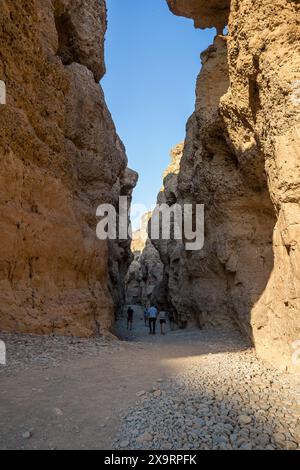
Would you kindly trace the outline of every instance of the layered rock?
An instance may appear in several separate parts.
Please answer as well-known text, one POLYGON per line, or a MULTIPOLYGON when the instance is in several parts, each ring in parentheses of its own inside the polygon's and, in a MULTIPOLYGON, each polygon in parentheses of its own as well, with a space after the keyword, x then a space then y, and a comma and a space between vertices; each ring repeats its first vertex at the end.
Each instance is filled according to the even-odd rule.
POLYGON ((204 250, 197 252, 186 252, 178 242, 169 247, 162 258, 169 271, 168 298, 184 322, 196 316, 201 324, 208 322, 222 322, 231 317, 252 340, 260 356, 276 366, 292 370, 298 367, 292 360, 293 342, 300 338, 300 277, 299 273, 300 257, 299 247, 300 235, 300 167, 299 136, 300 106, 298 85, 300 76, 300 7, 299 2, 286 0, 243 0, 219 1, 167 0, 174 13, 194 18, 197 26, 203 27, 215 25, 219 31, 228 22, 229 35, 225 36, 219 34, 212 45, 202 56, 203 67, 198 80, 196 91, 197 96, 195 112, 188 122, 186 139, 177 184, 176 203, 205 203, 206 210, 204 250))
POLYGON ((124 146, 118 137, 101 88, 98 82, 105 72, 103 46, 106 24, 105 0, 30 0, 23 2, 4 0, 1 4, 0 31, 0 79, 6 82, 8 104, 0 107, 0 153, 1 157, 0 178, 0 328, 4 330, 39 333, 57 333, 87 336, 112 329, 116 305, 124 294, 122 279, 114 276, 116 269, 124 275, 130 260, 128 243, 111 245, 96 238, 96 207, 103 202, 117 205, 119 195, 131 195, 137 176, 126 169, 127 163, 124 146))
POLYGON ((151 211, 143 216, 140 229, 133 233, 133 238, 131 248, 134 255, 134 259, 128 271, 126 282, 127 304, 149 306, 151 302, 159 303, 159 290, 163 275, 163 266, 158 252, 149 238, 147 230, 149 218, 151 217, 151 211))

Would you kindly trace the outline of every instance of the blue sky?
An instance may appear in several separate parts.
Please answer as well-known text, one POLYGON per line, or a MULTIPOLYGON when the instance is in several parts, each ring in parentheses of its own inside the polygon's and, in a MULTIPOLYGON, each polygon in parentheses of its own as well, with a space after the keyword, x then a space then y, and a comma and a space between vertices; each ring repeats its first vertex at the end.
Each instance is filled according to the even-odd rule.
POLYGON ((171 148, 184 139, 186 123, 194 108, 195 98, 195 82, 201 66, 200 53, 212 43, 216 30, 195 30, 192 20, 174 16, 168 9, 166 0, 107 0, 108 14, 108 28, 105 47, 107 73, 102 81, 107 103, 111 112, 119 134, 126 147, 130 167, 137 171, 140 176, 139 182, 134 194, 134 203, 143 204, 149 207, 156 202, 156 197, 162 185, 162 174, 169 162, 169 153, 171 148))

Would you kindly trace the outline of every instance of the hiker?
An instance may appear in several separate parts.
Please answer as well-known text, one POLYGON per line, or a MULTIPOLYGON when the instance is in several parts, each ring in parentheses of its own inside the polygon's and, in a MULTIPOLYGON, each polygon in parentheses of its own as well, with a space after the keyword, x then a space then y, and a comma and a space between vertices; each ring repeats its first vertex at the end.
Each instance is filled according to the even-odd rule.
POLYGON ((152 305, 148 311, 149 317, 149 323, 150 333, 148 334, 152 334, 154 335, 156 334, 155 329, 156 331, 156 324, 158 312, 157 308, 153 305, 152 305))
POLYGON ((130 328, 131 331, 133 327, 133 317, 134 311, 130 305, 127 311, 127 331, 130 328))
POLYGON ((144 318, 145 326, 148 326, 149 318, 148 308, 146 307, 145 306, 144 313, 144 318))
POLYGON ((159 319, 161 330, 161 335, 165 335, 166 331, 166 328, 167 312, 163 310, 159 312, 159 319))
POLYGON ((172 332, 174 329, 175 323, 174 314, 171 310, 169 313, 169 318, 170 328, 172 332))

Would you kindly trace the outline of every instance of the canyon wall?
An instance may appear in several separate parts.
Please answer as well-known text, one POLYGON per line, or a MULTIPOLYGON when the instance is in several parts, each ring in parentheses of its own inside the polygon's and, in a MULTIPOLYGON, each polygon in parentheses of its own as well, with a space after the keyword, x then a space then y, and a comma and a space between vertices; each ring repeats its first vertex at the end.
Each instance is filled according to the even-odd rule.
POLYGON ((300 112, 300 3, 294 0, 167 0, 173 13, 194 19, 196 27, 216 27, 218 32, 213 45, 202 54, 202 69, 196 86, 196 110, 188 122, 186 140, 174 191, 170 203, 194 203, 205 204, 205 245, 203 251, 187 252, 179 242, 157 243, 165 268, 168 302, 184 322, 197 320, 198 324, 221 323, 232 320, 251 338, 259 355, 267 361, 282 369, 296 370, 300 365, 292 361, 293 343, 300 338, 300 161, 299 138, 300 112), (221 34, 228 24, 228 35, 221 34))
POLYGON ((130 197, 138 176, 128 168, 124 147, 117 134, 99 82, 105 72, 104 57, 104 37, 106 29, 106 6, 104 0, 28 0, 20 2, 2 0, 0 19, 0 79, 6 83, 7 104, 0 106, 0 296, 0 329, 10 331, 65 334, 87 336, 105 332, 113 328, 115 310, 124 300, 124 277, 131 260, 129 241, 109 244, 96 238, 96 207, 103 202, 117 205, 120 194, 130 197))
POLYGON ((126 281, 127 304, 136 305, 141 305, 145 307, 149 307, 152 301, 159 304, 159 298, 161 283, 163 276, 163 265, 158 252, 149 238, 147 230, 148 226, 148 222, 151 217, 151 211, 142 217, 141 228, 133 233, 133 238, 131 247, 134 257, 127 274, 126 281))

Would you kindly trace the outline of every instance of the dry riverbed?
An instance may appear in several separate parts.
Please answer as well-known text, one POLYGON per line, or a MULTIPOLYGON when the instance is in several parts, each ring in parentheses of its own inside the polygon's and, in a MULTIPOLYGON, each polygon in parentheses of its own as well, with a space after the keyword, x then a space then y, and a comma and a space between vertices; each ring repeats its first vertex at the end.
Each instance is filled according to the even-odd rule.
POLYGON ((7 449, 261 449, 299 449, 299 377, 286 375, 270 369, 256 358, 255 354, 238 332, 218 329, 174 331, 164 336, 150 336, 141 319, 141 311, 136 309, 134 331, 127 332, 122 318, 118 324, 118 332, 122 340, 111 338, 83 339, 0 334, 7 347, 7 367, 0 367, 0 449, 7 449))

